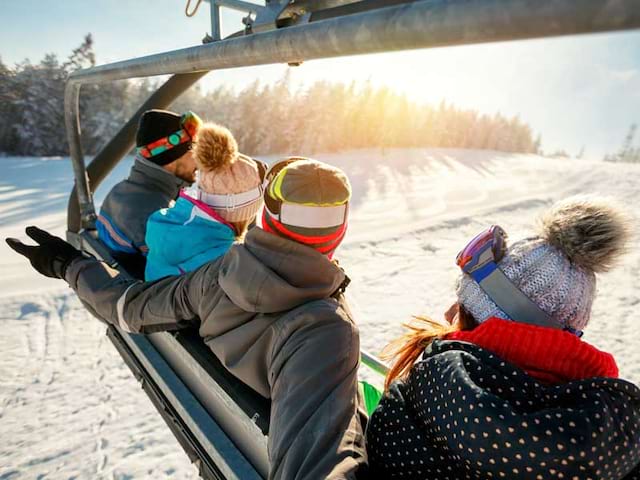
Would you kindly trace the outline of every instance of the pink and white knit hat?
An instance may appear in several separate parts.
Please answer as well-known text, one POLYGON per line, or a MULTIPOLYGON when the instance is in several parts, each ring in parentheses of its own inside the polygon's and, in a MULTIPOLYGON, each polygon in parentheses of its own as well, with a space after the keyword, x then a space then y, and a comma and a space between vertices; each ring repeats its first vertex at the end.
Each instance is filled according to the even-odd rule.
POLYGON ((209 123, 202 126, 197 135, 194 150, 194 157, 199 170, 196 188, 193 194, 197 200, 201 201, 212 207, 222 218, 229 222, 241 222, 253 220, 263 204, 263 189, 262 180, 257 162, 249 157, 238 153, 238 146, 230 131, 218 125, 209 123))

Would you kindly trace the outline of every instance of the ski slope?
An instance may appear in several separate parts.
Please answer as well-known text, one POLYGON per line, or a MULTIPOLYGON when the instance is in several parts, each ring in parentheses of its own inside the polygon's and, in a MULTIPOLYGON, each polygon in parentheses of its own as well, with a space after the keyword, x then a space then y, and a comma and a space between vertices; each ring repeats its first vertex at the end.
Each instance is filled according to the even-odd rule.
MULTIPOLYGON (((439 317, 454 300, 455 255, 468 239, 490 223, 500 223, 514 240, 532 232, 534 218, 553 201, 577 193, 598 193, 612 196, 630 207, 637 205, 640 181, 640 165, 626 165, 481 151, 422 149, 418 150, 354 151, 316 157, 345 168, 355 189, 348 236, 337 255, 353 281, 347 292, 360 325, 362 346, 375 353, 402 330, 400 325, 414 313, 439 317)), ((195 478, 197 473, 106 337, 103 326, 84 311, 72 291, 61 282, 40 277, 2 242, 0 246, 0 411, 0 480, 42 478, 132 479, 195 478)), ((72 182, 72 169, 67 159, 15 158, 0 158, 0 236, 23 236, 24 225, 35 224, 61 235, 64 231, 67 198, 72 182)), ((616 355, 623 377, 640 384, 640 332, 635 318, 640 301, 640 251, 637 236, 623 265, 600 278, 592 319, 585 336, 586 340, 616 355)), ((98 203, 112 184, 127 173, 130 160, 121 165, 95 196, 98 203)), ((364 372, 368 379, 377 380, 372 374, 364 372)))

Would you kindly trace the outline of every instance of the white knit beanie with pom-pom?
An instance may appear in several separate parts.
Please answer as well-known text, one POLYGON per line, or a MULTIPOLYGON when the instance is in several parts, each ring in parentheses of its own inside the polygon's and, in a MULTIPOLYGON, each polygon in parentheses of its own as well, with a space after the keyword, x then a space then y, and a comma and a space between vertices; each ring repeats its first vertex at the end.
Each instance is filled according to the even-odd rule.
MULTIPOLYGON (((569 198, 554 205, 542 218, 539 235, 515 242, 508 246, 505 256, 498 262, 498 266, 515 286, 552 318, 560 328, 570 328, 581 332, 588 323, 596 288, 596 274, 610 269, 623 251, 630 236, 630 223, 625 213, 610 201, 602 198, 582 196, 569 198)), ((495 317, 517 321, 504 313, 468 274, 462 274, 458 280, 456 292, 460 302, 479 324, 491 317, 495 317)))

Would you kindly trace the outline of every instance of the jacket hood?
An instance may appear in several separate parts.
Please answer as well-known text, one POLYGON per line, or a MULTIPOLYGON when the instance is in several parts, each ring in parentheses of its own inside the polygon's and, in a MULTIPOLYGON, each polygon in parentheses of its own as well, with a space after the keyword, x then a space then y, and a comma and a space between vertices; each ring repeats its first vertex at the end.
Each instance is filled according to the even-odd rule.
POLYGON ((268 233, 257 227, 251 229, 246 235, 244 243, 233 245, 222 261, 218 280, 220 286, 233 303, 246 311, 260 313, 273 313, 292 309, 306 302, 328 298, 341 286, 346 277, 343 270, 325 256, 311 248, 268 233))
POLYGON ((149 217, 145 239, 149 252, 146 266, 145 277, 148 282, 168 275, 175 275, 194 270, 206 263, 224 255, 235 240, 235 232, 230 226, 214 216, 216 212, 209 212, 202 209, 182 194, 178 199, 173 207, 159 210, 149 217))
POLYGON ((640 389, 629 383, 615 378, 591 378, 550 386, 543 385, 520 369, 489 351, 469 343, 456 341, 435 341, 425 352, 422 360, 415 365, 406 381, 394 383, 372 417, 367 430, 367 449, 372 467, 385 472, 403 473, 407 478, 424 477, 415 470, 453 468, 449 478, 465 478, 465 465, 472 465, 477 474, 467 478, 623 478, 640 463, 640 389), (387 459, 389 454, 396 468, 387 459))

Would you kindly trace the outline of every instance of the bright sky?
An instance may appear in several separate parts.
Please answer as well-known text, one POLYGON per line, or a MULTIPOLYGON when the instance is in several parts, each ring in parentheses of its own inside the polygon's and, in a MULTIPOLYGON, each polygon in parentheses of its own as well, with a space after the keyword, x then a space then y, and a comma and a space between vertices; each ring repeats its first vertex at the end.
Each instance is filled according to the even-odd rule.
MULTIPOLYGON (((414 51, 308 62, 291 70, 294 85, 305 84, 321 79, 346 82, 371 80, 375 84, 386 84, 420 102, 438 102, 443 99, 462 107, 474 108, 487 113, 501 112, 510 115, 518 115, 542 135, 544 150, 550 151, 562 148, 575 155, 584 145, 588 157, 596 158, 619 147, 631 123, 640 123, 640 31, 630 33, 595 35, 414 51)), ((186 0, 137 0, 125 3, 119 0, 68 0, 53 2, 35 0, 7 1, 3 2, 1 15, 3 27, 0 31, 0 56, 5 63, 12 64, 27 58, 36 63, 49 51, 64 57, 81 42, 84 34, 92 32, 99 64, 200 44, 209 27, 209 5, 203 2, 197 15, 189 20, 183 13, 186 0)), ((200 82, 205 89, 222 84, 241 88, 258 78, 268 83, 279 78, 289 66, 278 65, 214 72, 200 82)), ((241 29, 240 14, 226 12, 223 35, 241 29)))

